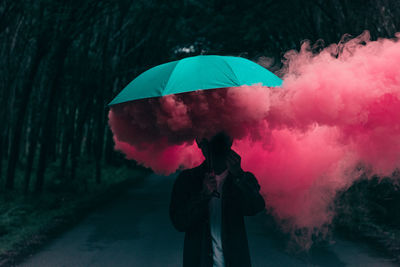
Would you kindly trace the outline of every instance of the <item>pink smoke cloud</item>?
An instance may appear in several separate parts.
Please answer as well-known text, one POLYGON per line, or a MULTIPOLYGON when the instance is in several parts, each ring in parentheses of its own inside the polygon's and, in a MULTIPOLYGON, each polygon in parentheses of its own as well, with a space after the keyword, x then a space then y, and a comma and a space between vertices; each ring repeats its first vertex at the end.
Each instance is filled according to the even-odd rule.
POLYGON ((122 151, 128 158, 133 159, 159 173, 168 174, 180 169, 194 167, 204 159, 194 142, 195 137, 208 137, 223 129, 235 139, 233 147, 242 157, 242 165, 245 170, 253 172, 257 177, 268 208, 279 220, 287 222, 285 226, 288 231, 298 228, 319 228, 331 222, 333 216, 331 205, 337 191, 347 187, 364 172, 368 174, 389 175, 400 166, 400 44, 397 38, 371 41, 367 32, 348 42, 327 47, 318 54, 313 54, 308 43, 304 43, 300 51, 289 51, 286 55, 282 88, 269 88, 258 85, 202 91, 124 103, 112 107, 109 114, 109 123, 114 135, 115 149, 122 151))

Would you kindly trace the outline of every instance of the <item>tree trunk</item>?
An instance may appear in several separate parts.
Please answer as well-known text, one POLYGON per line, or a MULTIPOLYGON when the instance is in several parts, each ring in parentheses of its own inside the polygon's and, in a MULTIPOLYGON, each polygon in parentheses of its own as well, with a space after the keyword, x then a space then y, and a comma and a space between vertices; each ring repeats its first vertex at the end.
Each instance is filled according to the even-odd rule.
POLYGON ((65 181, 66 176, 67 178, 66 171, 66 167, 68 159, 69 152, 71 147, 71 142, 73 139, 74 128, 76 111, 75 105, 70 111, 69 116, 68 115, 66 126, 67 124, 67 129, 65 130, 62 142, 62 150, 61 159, 60 172, 61 180, 65 181))
POLYGON ((101 84, 99 90, 100 90, 99 95, 99 100, 97 104, 97 112, 98 116, 97 121, 95 149, 95 153, 96 171, 95 175, 96 183, 99 184, 101 183, 101 161, 103 153, 104 131, 104 118, 106 115, 103 99, 104 99, 104 91, 103 84, 101 84))
MULTIPOLYGON (((39 120, 34 120, 35 124, 32 129, 30 135, 28 147, 28 155, 26 164, 24 182, 23 188, 23 192, 26 196, 29 192, 29 188, 33 166, 33 163, 36 152, 37 147, 37 143, 39 131, 39 120)), ((33 122, 32 125, 34 124, 33 122)))
POLYGON ((55 51, 54 62, 54 74, 52 82, 50 86, 50 94, 46 109, 46 113, 44 115, 44 123, 42 127, 42 137, 40 143, 41 144, 39 158, 35 187, 35 192, 40 193, 43 191, 44 179, 46 167, 46 163, 48 150, 51 145, 51 141, 53 141, 53 137, 55 121, 58 117, 53 115, 55 115, 57 97, 57 91, 58 93, 63 70, 64 62, 67 54, 70 40, 61 40, 55 51))
MULTIPOLYGON (((87 101, 87 103, 85 103, 80 107, 83 108, 79 110, 78 117, 77 127, 75 129, 74 139, 73 140, 71 154, 71 164, 70 177, 70 181, 73 181, 76 177, 76 170, 78 166, 78 157, 80 153, 81 149, 82 139, 84 127, 83 127, 90 109, 90 107, 89 103, 92 103, 92 101, 87 101)), ((82 94, 82 98, 86 98, 85 94, 82 94)))
POLYGON ((47 40, 45 35, 39 38, 37 47, 35 55, 33 59, 31 68, 28 75, 23 87, 20 103, 15 124, 14 132, 11 143, 10 153, 7 172, 6 181, 5 185, 6 189, 10 190, 14 188, 15 173, 17 163, 19 158, 22 130, 28 104, 33 87, 33 83, 36 75, 38 71, 40 63, 44 56, 45 56, 49 50, 45 49, 47 40))

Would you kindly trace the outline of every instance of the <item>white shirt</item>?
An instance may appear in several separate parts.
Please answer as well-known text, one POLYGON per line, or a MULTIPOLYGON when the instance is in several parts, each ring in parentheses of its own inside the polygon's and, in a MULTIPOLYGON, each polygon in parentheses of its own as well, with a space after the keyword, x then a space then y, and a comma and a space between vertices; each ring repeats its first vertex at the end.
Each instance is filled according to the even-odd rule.
POLYGON ((213 259, 213 267, 224 267, 225 265, 222 247, 221 236, 221 229, 222 207, 222 187, 225 179, 228 174, 228 169, 227 169, 219 175, 216 175, 217 186, 217 190, 221 196, 220 198, 212 197, 209 202, 209 215, 210 229, 212 241, 213 259))

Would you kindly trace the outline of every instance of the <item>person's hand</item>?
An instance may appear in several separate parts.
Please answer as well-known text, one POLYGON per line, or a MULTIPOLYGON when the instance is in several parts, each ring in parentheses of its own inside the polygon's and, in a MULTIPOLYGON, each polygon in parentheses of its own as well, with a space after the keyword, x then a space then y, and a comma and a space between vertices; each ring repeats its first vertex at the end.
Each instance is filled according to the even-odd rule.
POLYGON ((205 177, 203 181, 203 193, 205 193, 207 195, 212 195, 215 190, 216 192, 217 186, 217 184, 215 176, 213 173, 206 173, 205 177))
POLYGON ((242 177, 243 173, 243 171, 241 167, 241 157, 234 151, 232 150, 231 149, 227 158, 226 162, 228 169, 234 176, 238 178, 242 177))

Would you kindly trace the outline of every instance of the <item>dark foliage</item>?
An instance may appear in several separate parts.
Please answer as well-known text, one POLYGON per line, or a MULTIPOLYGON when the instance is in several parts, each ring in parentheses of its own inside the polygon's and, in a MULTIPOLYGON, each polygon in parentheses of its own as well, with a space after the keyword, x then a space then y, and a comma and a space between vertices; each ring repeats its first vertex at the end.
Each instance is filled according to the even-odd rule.
POLYGON ((369 241, 384 251, 389 252, 395 259, 400 260, 400 187, 398 174, 396 173, 391 177, 367 179, 363 178, 355 182, 349 189, 338 194, 336 201, 336 216, 334 222, 336 228, 347 235, 357 239, 361 238, 369 241))

